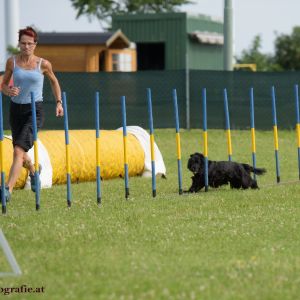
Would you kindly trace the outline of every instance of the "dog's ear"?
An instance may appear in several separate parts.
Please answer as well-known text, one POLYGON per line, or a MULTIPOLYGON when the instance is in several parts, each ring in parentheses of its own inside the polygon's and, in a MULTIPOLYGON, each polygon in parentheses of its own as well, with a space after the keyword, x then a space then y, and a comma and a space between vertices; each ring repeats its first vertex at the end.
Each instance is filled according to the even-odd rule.
POLYGON ((203 154, 201 154, 203 153, 199 154, 201 162, 204 162, 205 158, 203 154))

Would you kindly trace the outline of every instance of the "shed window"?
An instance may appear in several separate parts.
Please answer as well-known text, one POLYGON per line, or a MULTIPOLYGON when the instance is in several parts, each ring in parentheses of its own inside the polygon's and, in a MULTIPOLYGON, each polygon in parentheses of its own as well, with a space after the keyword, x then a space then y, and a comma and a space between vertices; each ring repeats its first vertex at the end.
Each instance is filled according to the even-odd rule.
POLYGON ((113 53, 112 56, 112 70, 115 71, 122 71, 126 72, 131 71, 132 67, 132 57, 130 54, 126 53, 113 53))

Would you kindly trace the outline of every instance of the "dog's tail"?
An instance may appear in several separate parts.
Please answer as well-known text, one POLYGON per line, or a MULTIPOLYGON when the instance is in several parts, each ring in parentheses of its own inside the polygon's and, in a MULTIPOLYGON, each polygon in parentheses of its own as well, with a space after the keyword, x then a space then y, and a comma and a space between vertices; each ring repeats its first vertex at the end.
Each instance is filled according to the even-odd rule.
POLYGON ((264 168, 254 168, 248 164, 243 164, 243 166, 247 172, 252 172, 256 174, 257 175, 264 175, 262 174, 266 173, 266 169, 264 168))

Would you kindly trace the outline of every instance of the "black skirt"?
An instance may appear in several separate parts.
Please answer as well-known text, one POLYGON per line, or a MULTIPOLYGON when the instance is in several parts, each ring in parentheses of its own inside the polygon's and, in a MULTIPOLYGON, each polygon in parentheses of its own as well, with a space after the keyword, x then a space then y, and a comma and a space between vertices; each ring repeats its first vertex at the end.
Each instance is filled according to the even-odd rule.
MULTIPOLYGON (((11 101, 10 104, 10 109, 9 122, 11 127, 12 135, 12 140, 14 148, 16 145, 22 148, 26 153, 32 148, 33 144, 33 134, 32 115, 31 104, 17 104, 11 101)), ((42 103, 41 101, 36 103, 36 121, 38 130, 43 126, 44 122, 44 113, 42 103)))

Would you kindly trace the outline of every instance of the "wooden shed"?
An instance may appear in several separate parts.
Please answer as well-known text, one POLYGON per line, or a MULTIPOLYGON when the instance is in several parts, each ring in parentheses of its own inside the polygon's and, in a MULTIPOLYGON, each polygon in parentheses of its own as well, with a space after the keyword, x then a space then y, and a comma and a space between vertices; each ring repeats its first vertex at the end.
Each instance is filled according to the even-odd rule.
POLYGON ((114 32, 86 33, 85 32, 77 33, 39 32, 38 44, 35 51, 36 55, 42 57, 51 61, 53 67, 56 72, 88 72, 111 71, 136 71, 136 49, 125 35, 119 30, 114 32))

